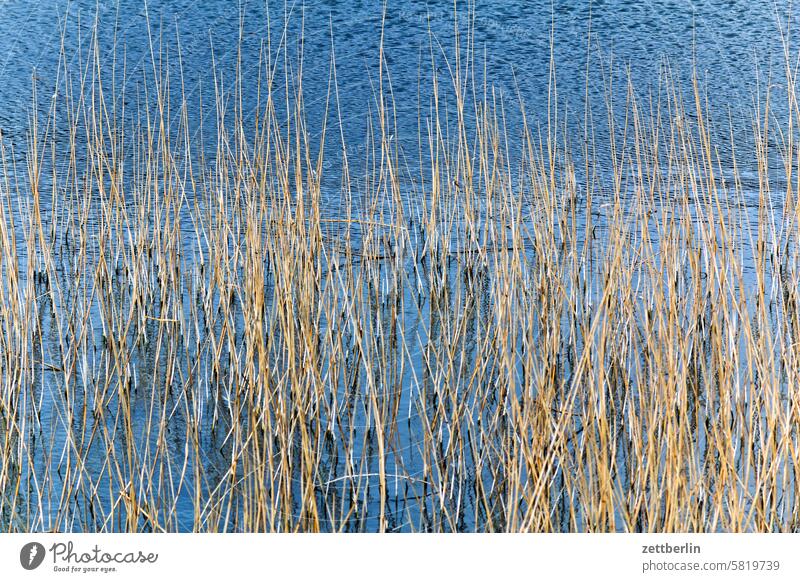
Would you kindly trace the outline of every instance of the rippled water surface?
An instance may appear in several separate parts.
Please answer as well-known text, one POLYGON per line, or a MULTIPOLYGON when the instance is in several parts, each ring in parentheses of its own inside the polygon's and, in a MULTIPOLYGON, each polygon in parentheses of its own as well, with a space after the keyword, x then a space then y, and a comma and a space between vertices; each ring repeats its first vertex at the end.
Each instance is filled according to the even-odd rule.
MULTIPOLYGON (((192 154, 174 166, 212 168, 221 150, 217 128, 240 115, 254 129, 262 112, 266 70, 274 72, 277 119, 292 119, 281 93, 293 93, 302 77, 303 109, 312 141, 326 131, 321 202, 327 221, 326 242, 346 235, 336 227, 343 218, 342 149, 348 156, 354 189, 369 189, 379 93, 391 94, 391 139, 403 154, 398 178, 403 204, 426 188, 416 179, 432 162, 425 150, 435 73, 445 79, 454 69, 456 43, 473 62, 471 82, 504 116, 501 125, 512 142, 521 136, 523 103, 529 129, 547 133, 554 118, 574 151, 576 192, 585 196, 587 181, 610 182, 613 168, 598 161, 590 177, 581 164, 591 127, 596 148, 607 150, 621 129, 608 127, 608 110, 626 105, 628 82, 651 116, 669 90, 693 103, 697 85, 717 137, 720 175, 739 180, 743 200, 758 200, 759 178, 752 127, 767 85, 784 83, 785 49, 781 32, 798 15, 770 2, 677 0, 565 2, 479 2, 454 16, 452 2, 393 2, 331 1, 285 4, 266 2, 124 0, 114 3, 0 0, 0 129, 9 175, 25 176, 32 118, 46 120, 50 106, 66 100, 64 76, 96 75, 121 99, 110 107, 129 128, 157 108, 151 96, 160 89, 187 108, 168 111, 169 125, 192 134, 192 154), (170 87, 157 86, 162 71, 170 71, 170 87), (731 161, 731 143, 737 144, 737 176, 731 161)), ((323 366, 307 386, 330 383, 339 389, 297 398, 318 412, 313 419, 287 419, 287 433, 316 442, 322 460, 309 469, 302 451, 294 451, 292 470, 274 469, 286 460, 268 464, 288 483, 271 482, 241 467, 268 450, 280 456, 283 445, 268 444, 276 434, 249 415, 238 390, 255 375, 279 377, 282 363, 262 362, 236 377, 246 357, 236 346, 248 344, 248 308, 222 292, 198 299, 200 281, 216 284, 202 254, 214 245, 215 231, 198 229, 195 217, 205 215, 213 226, 216 196, 201 199, 187 186, 185 212, 173 218, 184 237, 176 248, 183 305, 175 307, 165 300, 131 329, 132 359, 123 372, 105 323, 123 315, 105 312, 101 301, 83 322, 63 306, 91 304, 97 297, 66 294, 52 305, 42 304, 29 385, 31 403, 18 414, 28 422, 15 433, 29 439, 26 460, 33 472, 17 468, 24 511, 9 512, 12 494, 5 491, 0 521, 1 528, 70 529, 310 529, 308 498, 327 508, 316 527, 325 530, 502 529, 508 507, 480 500, 481 488, 504 487, 506 476, 491 468, 510 443, 499 440, 484 462, 446 448, 459 431, 440 417, 455 408, 467 421, 503 423, 504 396, 486 395, 487 412, 463 413, 475 409, 479 397, 469 391, 440 402, 435 366, 480 370, 481 345, 464 348, 459 364, 428 361, 424 350, 454 330, 431 315, 436 301, 421 299, 432 284, 414 271, 418 255, 401 265, 409 279, 397 287, 404 307, 399 317, 380 289, 392 287, 392 270, 375 265, 375 321, 401 321, 403 342, 419 351, 394 354, 401 368, 383 371, 380 404, 356 387, 374 381, 347 358, 341 370, 323 366), (247 521, 257 490, 283 492, 272 496, 273 520, 247 521), (430 451, 420 444, 420 435, 435 435, 445 456, 460 464, 431 470, 430 451), (232 306, 230 320, 205 322, 192 311, 195 300, 219 311, 226 300, 232 306), (171 344, 172 309, 198 324, 171 344), (56 337, 70 337, 87 345, 74 360, 57 355, 70 351, 56 337), (385 435, 374 436, 377 409, 386 415, 385 435), (265 439, 263 449, 251 451, 246 431, 265 439), (109 446, 129 463, 107 463, 109 446), (101 407, 128 411, 99 420, 101 407), (114 382, 131 383, 131 393, 116 392, 114 382), (137 496, 152 503, 137 514, 137 496), (196 390, 183 392, 174 387, 196 382, 196 390), (446 505, 448 518, 435 516, 446 505), (273 519, 282 512, 290 522, 273 519)), ((129 283, 121 265, 109 286, 125 311, 138 309, 124 288, 156 284, 168 269, 155 261, 144 282, 129 283)), ((79 148, 86 159, 59 159, 59 144, 68 144, 68 134, 41 124, 54 149, 45 156, 47 169, 86 165, 94 152, 79 148)), ((60 258, 59 274, 69 281, 80 280, 83 267, 72 262, 71 232, 53 234, 60 258)), ((492 315, 485 305, 457 320, 469 342, 492 315)), ((30 191, 8 188, 10 214, 25 225, 30 191)), ((550 529, 569 530, 588 517, 562 511, 550 529)), ((237 286, 252 280, 249 263, 234 253, 237 286)), ((137 181, 135 155, 117 168, 129 184, 137 181)), ((341 333, 352 355, 362 349, 357 331, 341 333)), ((380 335, 393 334, 376 325, 376 346, 389 351, 400 349, 380 335)), ((17 233, 22 274, 27 263, 24 227, 17 233)), ((386 238, 374 244, 382 260, 395 254, 386 238)), ((331 313, 319 317, 319 329, 339 329, 331 313)), ((64 218, 46 196, 41 213, 64 218)), ((363 200, 361 219, 382 220, 363 200)), ((608 228, 607 217, 598 215, 592 235, 608 228)), ((43 185, 71 189, 43 172, 43 185)), ((551 492, 554 509, 574 503, 551 492)), ((763 158, 773 171, 781 164, 772 151, 763 158)), ((609 529, 625 529, 615 507, 609 529)), ((267 295, 281 283, 264 275, 267 295)), ((787 186, 774 171, 776 197, 787 186)), ((87 229, 108 217, 86 217, 87 229)), ((408 230, 420 227, 409 208, 408 230)), ((455 228, 455 256, 464 233, 455 228)), ((231 202, 219 193, 219 209, 231 202)), ((139 243, 124 239, 116 249, 139 243)))
MULTIPOLYGON (((337 57, 337 71, 347 129, 356 141, 363 136, 363 121, 374 87, 382 29, 387 62, 395 82, 393 88, 403 131, 416 132, 420 68, 429 53, 429 30, 444 48, 453 46, 453 16, 451 3, 390 2, 385 15, 371 2, 324 2, 281 4, 250 2, 136 2, 102 3, 98 16, 92 2, 27 2, 3 0, 0 22, 0 125, 5 134, 22 139, 27 126, 32 75, 52 80, 60 50, 61 34, 65 32, 65 52, 75 65, 79 55, 78 45, 87 46, 97 17, 101 52, 127 58, 128 84, 143 82, 135 68, 151 51, 150 41, 171 50, 174 59, 180 39, 186 90, 191 94, 211 91, 212 44, 220 71, 239 58, 245 75, 258 73, 259 52, 270 30, 274 49, 281 41, 284 24, 288 22, 287 47, 293 59, 298 55, 298 30, 304 29, 304 78, 309 112, 318 113, 324 104, 333 39, 337 57)), ((485 2, 477 4, 472 18, 464 5, 458 19, 464 30, 471 19, 475 29, 475 57, 488 72, 491 83, 508 97, 519 93, 531 115, 545 119, 551 51, 555 62, 559 96, 578 117, 583 113, 587 84, 591 95, 603 96, 609 67, 630 68, 632 80, 640 90, 656 87, 665 64, 686 85, 695 69, 715 104, 738 113, 751 106, 759 69, 764 79, 782 69, 785 61, 779 26, 785 27, 789 8, 758 2, 695 2, 686 1, 530 3, 485 2), (587 54, 593 58, 587 74, 587 54)))

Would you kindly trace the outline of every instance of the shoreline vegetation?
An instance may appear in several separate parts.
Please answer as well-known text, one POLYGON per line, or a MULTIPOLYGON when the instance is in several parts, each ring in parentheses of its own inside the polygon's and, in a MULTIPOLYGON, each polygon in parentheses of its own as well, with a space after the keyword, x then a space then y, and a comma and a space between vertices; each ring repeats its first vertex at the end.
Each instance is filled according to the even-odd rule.
POLYGON ((337 129, 342 118, 334 58, 330 71, 322 133, 313 133, 306 115, 301 64, 275 79, 288 40, 267 39, 257 77, 258 104, 252 117, 240 105, 250 79, 212 64, 213 96, 202 107, 213 113, 211 152, 197 136, 183 85, 180 43, 172 54, 151 48, 138 91, 115 81, 132 74, 123 58, 100 52, 95 28, 89 50, 77 60, 63 50, 57 79, 36 80, 26 150, 21 157, 0 139, 0 531, 294 531, 775 532, 800 530, 800 330, 798 232, 800 146, 794 58, 787 47, 782 93, 770 85, 753 109, 753 147, 723 161, 702 84, 694 79, 687 95, 666 75, 657 90, 640 93, 634 85, 607 87, 608 119, 600 123, 585 112, 584 135, 572 135, 553 81, 549 109, 536 116, 480 79, 473 29, 455 26, 455 47, 442 48, 433 36, 425 54, 434 76, 424 82, 432 98, 420 104, 416 152, 402 151, 393 98, 391 70, 381 49, 374 85, 369 136, 355 144, 337 129), (508 131, 512 108, 522 131, 508 131))

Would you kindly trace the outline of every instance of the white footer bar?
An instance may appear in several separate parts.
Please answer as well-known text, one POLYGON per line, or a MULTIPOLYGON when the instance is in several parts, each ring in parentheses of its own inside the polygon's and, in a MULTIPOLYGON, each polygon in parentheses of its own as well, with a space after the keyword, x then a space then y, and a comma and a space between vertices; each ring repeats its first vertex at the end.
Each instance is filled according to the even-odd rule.
POLYGON ((362 580, 559 580, 600 579, 627 580, 770 580, 800 580, 800 535, 712 534, 673 535, 659 534, 398 534, 394 535, 352 534, 220 534, 1 534, 0 539, 0 580, 77 580, 90 579, 115 581, 161 579, 231 582, 256 577, 263 580, 308 580, 356 582, 362 580))

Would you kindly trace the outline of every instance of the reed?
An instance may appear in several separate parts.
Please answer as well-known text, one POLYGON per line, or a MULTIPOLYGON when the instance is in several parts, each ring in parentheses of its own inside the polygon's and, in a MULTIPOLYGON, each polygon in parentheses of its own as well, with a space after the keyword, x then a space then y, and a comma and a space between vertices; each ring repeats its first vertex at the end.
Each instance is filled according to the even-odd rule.
POLYGON ((179 39, 172 54, 151 38, 149 59, 138 67, 101 51, 97 26, 76 59, 63 46, 58 80, 36 80, 26 149, 17 153, 1 138, 0 227, 0 523, 5 531, 797 531, 799 514, 800 320, 798 316, 798 163, 796 71, 787 65, 783 94, 769 86, 753 111, 753 149, 724 160, 703 88, 696 80, 688 94, 666 71, 656 92, 608 88, 606 121, 586 124, 584 140, 572 134, 552 83, 550 109, 534 124, 521 102, 502 98, 480 74, 473 29, 455 27, 455 46, 445 51, 431 39, 427 101, 420 105, 416 153, 401 148, 390 71, 381 50, 371 106, 369 135, 355 146, 334 130, 342 119, 334 58, 322 121, 307 118, 301 61, 278 78, 284 43, 267 37, 256 82, 242 73, 241 56, 230 72, 215 60, 202 108, 214 113, 201 129, 191 119, 179 39), (257 83, 258 105, 254 115, 242 105, 257 83), (755 176, 756 203, 741 176, 755 176), (770 165, 775 156, 784 162, 778 176, 770 165), (510 130, 510 118, 522 120, 521 131, 510 130), (134 76, 138 89, 119 80, 134 76))

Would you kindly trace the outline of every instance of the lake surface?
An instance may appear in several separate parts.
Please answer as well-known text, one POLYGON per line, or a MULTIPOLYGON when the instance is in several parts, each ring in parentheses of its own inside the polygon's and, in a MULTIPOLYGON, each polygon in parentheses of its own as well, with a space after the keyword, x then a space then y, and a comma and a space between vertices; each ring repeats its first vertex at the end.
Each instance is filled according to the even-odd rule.
MULTIPOLYGON (((55 79, 61 33, 65 32, 65 52, 75 66, 81 44, 86 50, 97 17, 101 52, 127 58, 127 83, 143 83, 136 65, 145 61, 153 43, 176 52, 178 38, 181 44, 185 88, 191 99, 204 90, 211 96, 212 43, 219 70, 227 70, 238 56, 241 18, 241 66, 245 76, 258 74, 260 48, 270 32, 275 48, 287 23, 286 49, 290 60, 297 58, 299 31, 304 30, 304 81, 309 119, 321 119, 328 82, 332 40, 335 45, 345 134, 356 143, 365 136, 366 117, 376 79, 381 31, 398 110, 400 129, 416 133, 420 87, 429 59, 429 28, 442 47, 453 47, 453 19, 451 3, 397 2, 389 4, 385 16, 370 2, 322 2, 286 4, 238 2, 147 2, 103 2, 97 15, 92 2, 27 2, 3 0, 0 24, 0 98, 2 105, 0 128, 22 145, 28 123, 31 82, 34 71, 41 79, 55 79)), ((788 6, 743 1, 701 2, 677 0, 644 2, 602 1, 538 3, 485 2, 478 4, 474 20, 477 75, 485 66, 490 83, 513 103, 518 93, 534 121, 546 121, 551 53, 555 63, 559 101, 579 121, 583 115, 588 87, 592 105, 603 117, 603 97, 612 78, 625 86, 624 68, 629 68, 633 85, 643 93, 656 88, 666 65, 686 90, 694 69, 721 115, 742 116, 742 123, 748 131, 757 79, 780 78, 785 62, 779 26, 787 27, 788 6)), ((458 18, 463 29, 470 21, 465 6, 458 18)))
MULTIPOLYGON (((384 14, 374 2, 275 3, 124 1, 102 4, 98 13, 90 0, 63 2, 0 0, 0 128, 9 159, 23 175, 32 116, 46 120, 49 103, 63 99, 63 72, 92 71, 86 60, 94 41, 102 60, 100 77, 123 92, 130 122, 153 106, 143 95, 154 90, 153 55, 171 72, 170 98, 187 101, 186 121, 201 152, 212 162, 218 150, 216 97, 241 99, 224 114, 257 119, 266 51, 279 56, 274 63, 277 90, 293 89, 302 53, 303 104, 311 137, 321 136, 329 94, 332 54, 335 50, 338 115, 328 115, 323 203, 331 220, 340 218, 342 139, 357 183, 373 147, 367 138, 374 129, 382 42, 396 117, 392 138, 408 156, 405 187, 414 188, 413 177, 431 161, 420 154, 421 115, 432 101, 431 71, 446 76, 455 41, 452 3, 390 2, 384 14), (234 92, 237 67, 246 83, 240 93, 234 92), (39 110, 31 107, 35 80, 39 110)), ((624 107, 629 79, 641 99, 664 93, 667 74, 688 104, 694 101, 692 79, 695 71, 717 132, 722 174, 731 177, 730 144, 735 142, 744 197, 758 198, 758 163, 753 153, 753 119, 770 82, 780 87, 786 60, 779 27, 797 23, 798 9, 747 1, 600 1, 590 2, 482 2, 471 15, 464 5, 457 21, 461 36, 472 26, 475 83, 492 88, 508 107, 505 124, 513 140, 523 125, 518 103, 523 102, 529 127, 546 127, 554 96, 579 163, 589 114, 599 150, 609 148, 608 108, 624 107)), ((392 418, 392 444, 378 464, 379 448, 370 435, 373 412, 365 397, 344 424, 351 433, 367 434, 348 455, 362 458, 359 473, 367 487, 352 494, 352 459, 341 458, 336 439, 324 440, 325 466, 317 468, 315 494, 343 513, 324 517, 321 528, 353 531, 443 529, 470 531, 488 527, 475 496, 466 495, 456 521, 435 522, 436 503, 425 479, 428 461, 418 441, 425 427, 424 414, 412 410, 420 385, 415 378, 431 372, 419 353, 400 357, 410 368, 400 372, 394 406, 405 413, 392 418), (389 474, 388 492, 379 500, 377 474, 389 474)), ((238 424, 219 410, 234 410, 231 393, 215 392, 212 380, 191 408, 169 389, 170 365, 151 347, 138 350, 131 372, 140 391, 129 402, 134 443, 111 439, 122 450, 137 450, 143 467, 163 446, 177 462, 153 468, 146 483, 163 483, 203 468, 193 487, 168 489, 174 509, 162 527, 192 531, 202 513, 204 526, 232 531, 245 528, 234 516, 246 511, 250 491, 224 494, 212 512, 202 504, 226 481, 251 478, 228 467, 235 448, 228 437, 238 424), (171 417, 168 436, 148 434, 149 419, 160 414, 171 417), (146 387, 169 394, 155 405, 146 387), (197 439, 197 453, 189 454, 189 433, 197 439)), ((43 371, 35 386, 39 410, 29 436, 33 471, 54 480, 38 501, 25 500, 34 529, 124 530, 124 521, 102 519, 119 502, 122 482, 130 484, 125 499, 132 499, 145 476, 113 473, 103 459, 106 450, 86 445, 87 474, 95 478, 96 499, 65 502, 60 489, 78 486, 60 474, 74 440, 89 439, 99 429, 91 423, 67 429, 58 396, 62 381, 43 371)), ((98 323, 89 335, 86 361, 75 365, 84 390, 70 406, 96 407, 98 388, 87 389, 112 366, 104 355, 105 330, 98 323)), ((432 308, 423 306, 409 315, 407 333, 422 346, 442 332, 424 324, 432 308)), ((193 374, 193 353, 210 378, 221 375, 208 352, 187 350, 179 368, 193 374)), ((470 479, 492 481, 497 476, 465 461, 470 479)), ((299 470, 289 490, 303 499, 308 475, 299 470)), ((192 277, 205 277, 190 257, 182 257, 192 277)), ((189 238, 193 232, 189 214, 176 219, 189 238)), ((39 490, 28 472, 22 489, 39 490)), ((57 316, 41 326, 55 334, 57 316)), ((176 110, 167 115, 177 127, 182 113, 176 110)), ((576 163, 578 185, 589 181, 576 163)), ((565 518, 555 529, 568 530, 574 525, 565 518)), ((279 118, 290 115, 278 98, 279 118)), ((140 528, 159 528, 143 517, 140 528)), ((768 157, 770 166, 779 169, 780 159, 768 157)), ((219 347, 218 358, 236 356, 219 347)), ((776 101, 772 114, 781 116, 781 104, 776 101)))

